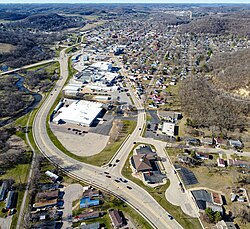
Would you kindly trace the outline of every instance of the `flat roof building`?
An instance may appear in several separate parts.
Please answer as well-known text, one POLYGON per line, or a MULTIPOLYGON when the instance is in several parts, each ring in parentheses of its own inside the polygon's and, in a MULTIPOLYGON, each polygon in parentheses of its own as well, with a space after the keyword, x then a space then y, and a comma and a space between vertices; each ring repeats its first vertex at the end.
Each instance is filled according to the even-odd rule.
POLYGON ((81 100, 74 102, 70 105, 67 107, 63 107, 59 109, 59 115, 56 116, 52 121, 58 123, 63 122, 81 125, 84 126, 90 126, 97 117, 101 112, 103 110, 102 105, 104 104, 100 103, 92 102, 90 101, 81 100))
POLYGON ((178 134, 178 126, 174 123, 164 122, 162 128, 162 133, 164 133, 169 136, 177 136, 178 134))

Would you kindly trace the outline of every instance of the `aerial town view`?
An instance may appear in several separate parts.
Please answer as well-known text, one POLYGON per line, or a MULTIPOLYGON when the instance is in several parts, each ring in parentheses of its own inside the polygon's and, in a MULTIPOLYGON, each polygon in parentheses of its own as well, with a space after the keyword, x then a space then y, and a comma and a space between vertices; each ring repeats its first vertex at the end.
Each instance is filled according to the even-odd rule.
POLYGON ((113 228, 132 229, 250 229, 250 0, 209 1, 183 0, 162 1, 132 0, 89 1, 70 0, 0 0, 0 229, 109 229, 113 228))

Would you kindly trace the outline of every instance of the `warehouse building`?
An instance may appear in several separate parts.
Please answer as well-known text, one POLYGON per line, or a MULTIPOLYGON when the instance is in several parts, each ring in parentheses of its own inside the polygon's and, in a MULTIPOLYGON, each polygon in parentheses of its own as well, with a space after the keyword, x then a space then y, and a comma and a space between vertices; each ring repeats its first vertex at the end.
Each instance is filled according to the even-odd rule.
POLYGON ((60 124, 61 123, 68 123, 75 124, 83 126, 91 126, 91 125, 94 121, 101 113, 103 109, 102 107, 102 103, 93 102, 84 100, 79 100, 74 102, 67 107, 61 107, 58 112, 59 113, 53 120, 53 122, 60 124))

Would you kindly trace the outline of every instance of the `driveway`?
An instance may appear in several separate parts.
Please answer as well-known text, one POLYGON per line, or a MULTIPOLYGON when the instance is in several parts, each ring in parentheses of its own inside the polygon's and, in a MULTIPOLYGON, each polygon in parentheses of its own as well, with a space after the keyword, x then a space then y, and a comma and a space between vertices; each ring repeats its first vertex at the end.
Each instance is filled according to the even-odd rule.
POLYGON ((63 220, 63 224, 62 229, 73 228, 71 227, 72 221, 71 219, 72 215, 72 202, 78 199, 82 196, 83 192, 83 188, 82 185, 78 184, 72 184, 68 186, 64 189, 64 193, 65 192, 63 199, 64 199, 63 220))

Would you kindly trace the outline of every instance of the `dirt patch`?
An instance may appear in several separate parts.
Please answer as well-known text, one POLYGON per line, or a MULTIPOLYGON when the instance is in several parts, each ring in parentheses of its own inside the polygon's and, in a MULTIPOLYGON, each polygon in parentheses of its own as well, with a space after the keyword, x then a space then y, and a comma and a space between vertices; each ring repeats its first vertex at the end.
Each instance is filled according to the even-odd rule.
POLYGON ((0 53, 8 53, 14 50, 15 48, 16 47, 10 44, 4 43, 0 43, 0 53))

